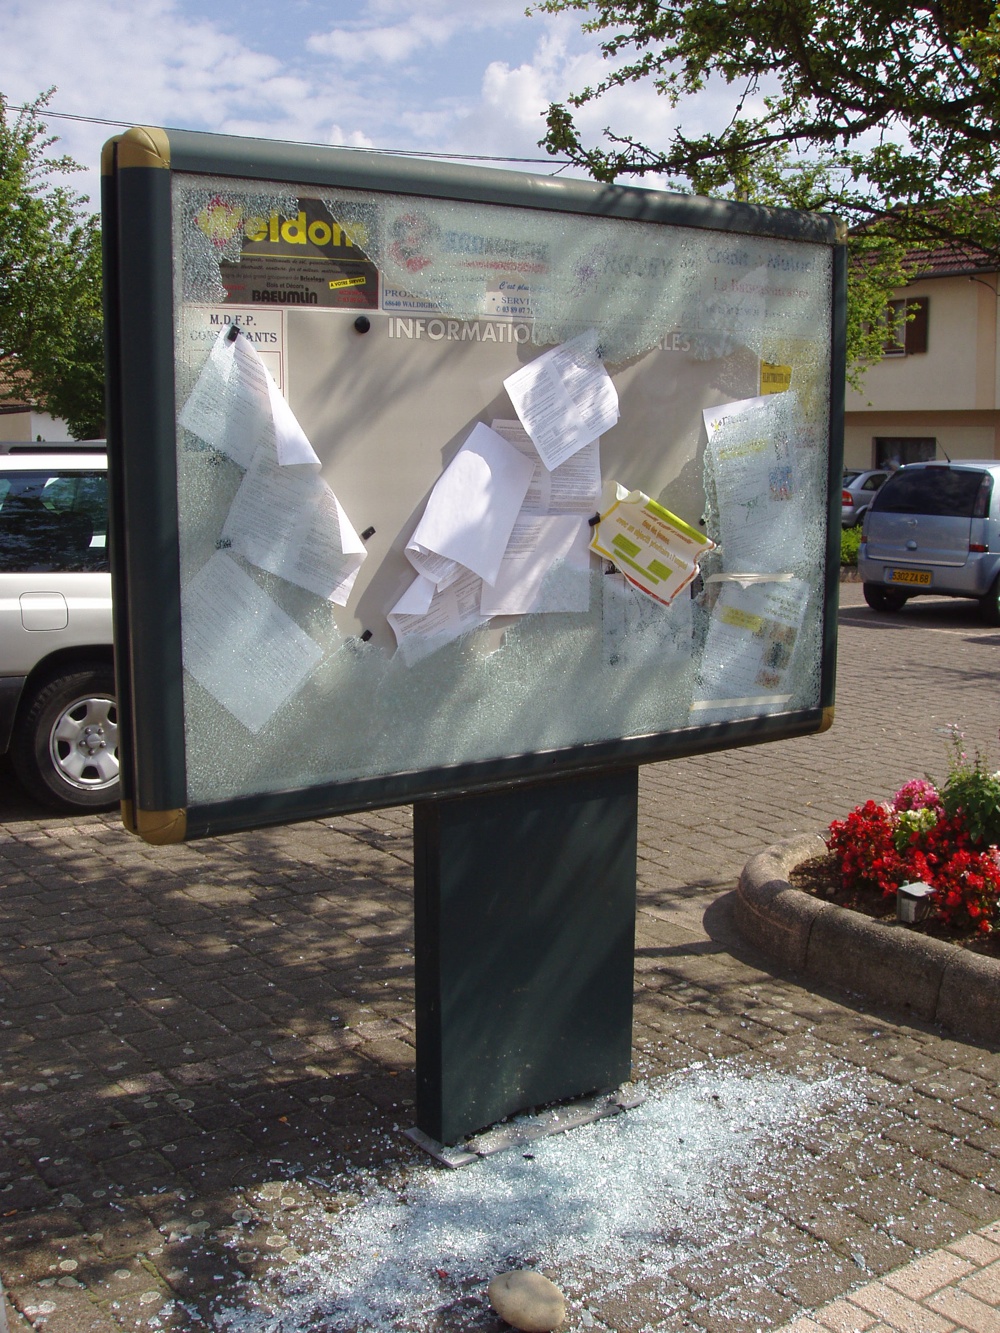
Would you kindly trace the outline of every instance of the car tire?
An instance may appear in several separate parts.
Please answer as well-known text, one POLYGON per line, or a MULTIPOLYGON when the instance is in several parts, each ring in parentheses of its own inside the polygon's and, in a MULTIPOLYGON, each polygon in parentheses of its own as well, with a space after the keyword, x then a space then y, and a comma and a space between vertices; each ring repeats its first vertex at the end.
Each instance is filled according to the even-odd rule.
POLYGON ((97 662, 80 665, 75 671, 47 679, 22 706, 11 737, 10 756, 14 771, 24 788, 41 803, 64 812, 93 812, 113 809, 120 801, 117 712, 112 666, 97 662))
POLYGON ((986 623, 992 626, 1000 626, 1000 576, 994 582, 989 592, 978 600, 982 615, 986 623))
POLYGON ((880 613, 894 613, 902 609, 908 599, 907 594, 899 589, 884 587, 878 584, 864 583, 862 589, 864 598, 869 607, 880 613))

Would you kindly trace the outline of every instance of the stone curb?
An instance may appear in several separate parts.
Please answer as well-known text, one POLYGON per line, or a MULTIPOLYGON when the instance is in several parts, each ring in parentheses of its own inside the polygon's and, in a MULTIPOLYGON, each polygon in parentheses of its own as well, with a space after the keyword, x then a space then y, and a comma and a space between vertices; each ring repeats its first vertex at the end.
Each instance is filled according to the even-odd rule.
POLYGON ((790 886, 789 877, 794 867, 825 852, 825 844, 818 835, 808 834, 783 840, 748 860, 738 881, 734 920, 741 935, 782 968, 865 996, 966 1036, 993 1043, 1000 1040, 1000 962, 912 932, 900 925, 880 922, 817 899, 790 886))

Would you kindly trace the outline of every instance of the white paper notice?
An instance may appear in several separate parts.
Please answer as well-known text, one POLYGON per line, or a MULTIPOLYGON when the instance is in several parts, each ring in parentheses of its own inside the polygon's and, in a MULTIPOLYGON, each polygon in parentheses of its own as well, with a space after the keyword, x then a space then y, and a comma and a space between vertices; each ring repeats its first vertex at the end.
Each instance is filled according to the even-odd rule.
MULTIPOLYGON (((273 418, 276 449, 279 465, 307 464, 319 465, 320 461, 293 412, 265 367, 268 382, 269 400, 273 418)), ((259 356, 244 338, 239 338, 239 355, 249 354, 259 360, 259 356)))
POLYGON ((518 417, 532 440, 547 469, 551 471, 616 424, 619 416, 619 403, 616 389, 598 353, 599 336, 596 329, 591 329, 530 362, 503 381, 518 417))
POLYGON ((786 705, 791 697, 787 690, 789 669, 808 601, 809 587, 800 578, 742 586, 732 581, 724 584, 712 611, 699 674, 701 689, 691 710, 700 714, 717 711, 747 716, 786 705))
POLYGON ((422 517, 406 548, 406 555, 417 572, 431 578, 440 592, 455 580, 456 572, 452 566, 439 566, 438 557, 465 567, 490 584, 494 583, 512 530, 532 476, 532 462, 488 427, 479 422, 433 488, 422 517))
POLYGON ((600 438, 591 441, 564 463, 549 471, 538 454, 531 439, 519 421, 501 419, 491 422, 491 428, 533 461, 534 471, 522 507, 522 514, 593 514, 601 495, 600 438))
POLYGON ((182 591, 182 642, 184 667, 219 703, 253 733, 258 733, 278 710, 299 689, 322 656, 322 649, 225 553, 215 553, 182 591))
POLYGON ((254 346, 245 336, 231 337, 234 325, 220 331, 192 392, 178 417, 181 425, 236 461, 240 466, 248 467, 260 445, 273 440, 280 464, 319 464, 319 458, 254 346))
POLYGON ((465 572, 447 590, 435 590, 427 610, 419 614, 411 614, 409 608, 425 604, 428 581, 419 576, 388 615, 387 619, 395 635, 399 650, 407 666, 411 666, 467 632, 487 622, 488 618, 480 613, 480 601, 483 584, 478 576, 465 572))
POLYGON ((781 572, 794 563, 802 547, 803 499, 793 444, 797 399, 793 390, 730 403, 703 412, 709 441, 707 453, 715 485, 723 559, 727 572, 781 572))
POLYGON ((273 421, 268 383, 270 379, 259 357, 237 357, 236 346, 241 339, 232 340, 224 328, 216 339, 193 389, 178 418, 182 426, 245 468, 249 465, 259 445, 273 436, 273 421))
POLYGON ((511 615, 547 612, 584 612, 588 610, 590 589, 589 528, 586 519, 578 516, 522 516, 516 522, 494 587, 483 586, 480 609, 484 615, 511 615))
POLYGON ((333 491, 312 468, 281 467, 275 460, 271 447, 259 449, 237 492, 223 528, 223 538, 249 562, 341 606, 346 604, 366 554, 365 547, 333 491))

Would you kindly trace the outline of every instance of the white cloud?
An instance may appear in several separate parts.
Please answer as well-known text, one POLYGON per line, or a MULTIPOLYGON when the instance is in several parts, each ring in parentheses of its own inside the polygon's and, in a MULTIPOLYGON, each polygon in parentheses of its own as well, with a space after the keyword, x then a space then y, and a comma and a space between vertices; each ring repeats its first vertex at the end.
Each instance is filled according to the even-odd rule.
MULTIPOLYGON (((2 0, 0 11, 0 88, 14 104, 56 84, 55 110, 131 124, 150 124, 310 142, 540 159, 537 170, 552 169, 539 147, 547 104, 600 79, 606 68, 593 39, 581 35, 578 15, 524 17, 524 0, 369 0, 346 16, 342 5, 335 25, 322 35, 307 27, 310 8, 286 7, 266 31, 254 10, 205 11, 198 0, 39 0, 2 0)), ((677 116, 647 85, 621 90, 577 115, 588 142, 595 142, 607 122, 655 144, 664 142, 677 116)), ((116 128, 52 119, 49 126, 60 135, 60 147, 88 165, 88 175, 73 182, 97 196, 100 145, 116 128)), ((703 105, 716 118, 727 99, 710 94, 703 105)))
POLYGON ((365 64, 374 59, 390 64, 399 64, 408 59, 424 46, 442 46, 453 36, 458 26, 458 19, 429 19, 415 15, 406 22, 390 26, 369 28, 337 28, 325 33, 312 36, 307 40, 307 47, 312 53, 330 57, 339 64, 351 66, 365 64))

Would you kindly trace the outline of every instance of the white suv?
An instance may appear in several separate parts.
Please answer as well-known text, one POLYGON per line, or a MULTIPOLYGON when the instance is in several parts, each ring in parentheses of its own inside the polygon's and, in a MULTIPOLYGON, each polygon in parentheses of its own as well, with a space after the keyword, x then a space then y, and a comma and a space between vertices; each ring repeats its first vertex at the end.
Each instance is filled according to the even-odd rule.
POLYGON ((118 731, 113 667, 111 593, 107 546, 107 464, 103 441, 76 445, 0 444, 0 753, 8 752, 14 771, 27 791, 49 806, 68 811, 109 809, 119 801, 118 731))

